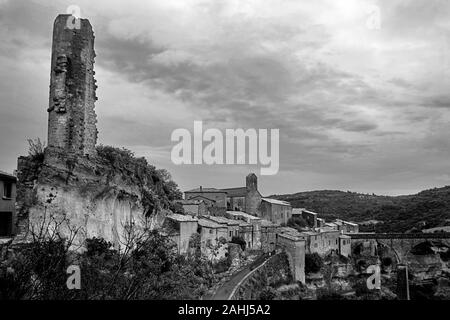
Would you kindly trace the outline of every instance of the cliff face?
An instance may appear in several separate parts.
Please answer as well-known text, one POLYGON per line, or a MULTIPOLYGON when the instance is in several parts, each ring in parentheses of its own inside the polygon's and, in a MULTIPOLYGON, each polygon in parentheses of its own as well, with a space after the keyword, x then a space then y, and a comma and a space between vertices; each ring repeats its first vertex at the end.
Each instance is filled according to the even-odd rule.
POLYGON ((125 227, 131 223, 139 230, 145 226, 152 228, 160 227, 170 207, 171 200, 164 181, 155 169, 148 165, 145 160, 132 158, 122 160, 116 163, 111 160, 123 151, 111 147, 108 152, 92 157, 71 156, 59 149, 47 147, 43 160, 37 160, 30 157, 20 157, 18 161, 18 195, 19 203, 18 226, 18 240, 28 239, 43 226, 47 230, 56 230, 67 237, 73 237, 76 230, 74 245, 81 245, 86 238, 101 237, 118 247, 124 243, 126 232, 125 227))

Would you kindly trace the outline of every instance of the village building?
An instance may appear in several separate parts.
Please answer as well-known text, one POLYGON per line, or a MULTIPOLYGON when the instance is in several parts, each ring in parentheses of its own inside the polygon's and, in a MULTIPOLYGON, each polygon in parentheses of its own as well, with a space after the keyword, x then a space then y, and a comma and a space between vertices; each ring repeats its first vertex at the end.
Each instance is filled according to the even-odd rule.
POLYGON ((342 231, 344 233, 357 233, 359 232, 359 228, 358 224, 351 222, 346 221, 339 219, 337 219, 333 222, 338 226, 338 230, 342 231))
POLYGON ((227 241, 231 241, 235 237, 239 237, 239 222, 235 220, 226 218, 227 217, 215 216, 205 216, 204 218, 208 219, 216 223, 223 225, 227 227, 227 241))
POLYGON ((217 207, 226 208, 226 192, 219 189, 213 188, 203 188, 201 185, 199 188, 193 189, 185 192, 185 200, 204 200, 208 207, 217 207))
POLYGON ((15 204, 16 200, 16 186, 17 178, 14 176, 4 172, 0 170, 0 237, 12 237, 15 233, 14 227, 16 218, 15 204))
POLYGON ((192 199, 190 200, 176 200, 175 203, 177 203, 181 205, 187 215, 188 214, 195 216, 202 216, 207 214, 207 206, 204 199, 192 199))
POLYGON ((208 247, 212 247, 216 246, 221 239, 227 240, 228 229, 226 225, 220 224, 208 219, 204 218, 198 218, 198 229, 200 234, 201 242, 201 247, 203 248, 208 247))
POLYGON ((245 222, 251 226, 251 237, 248 237, 248 229, 246 226, 242 229, 246 234, 247 239, 246 240, 246 248, 257 250, 261 248, 261 219, 257 217, 244 212, 236 211, 227 211, 226 214, 227 218, 231 219, 245 222))
POLYGON ((251 250, 255 249, 259 249, 253 246, 254 234, 254 229, 253 225, 242 220, 238 219, 234 220, 239 224, 239 238, 243 239, 245 242, 245 248, 251 250))
POLYGON ((262 218, 270 221, 277 224, 287 224, 288 220, 292 217, 292 207, 290 203, 284 201, 267 198, 262 198, 259 212, 258 216, 262 218))
POLYGON ((351 253, 351 244, 350 237, 341 233, 341 231, 327 227, 322 228, 316 228, 315 231, 305 231, 301 232, 306 242, 306 253, 312 254, 313 253, 317 253, 320 255, 325 255, 331 252, 335 252, 344 256, 348 257, 351 253))
POLYGON ((298 216, 303 218, 310 228, 317 228, 318 226, 318 214, 314 212, 307 210, 303 208, 294 208, 292 214, 293 217, 298 216))
POLYGON ((317 218, 317 227, 321 228, 325 226, 325 219, 321 218, 317 218))
POLYGON ((339 238, 339 254, 343 255, 341 256, 349 257, 351 254, 351 237, 347 235, 340 235, 339 238))
POLYGON ((167 216, 164 222, 162 230, 168 236, 176 243, 178 250, 178 254, 185 254, 188 252, 190 239, 193 234, 197 233, 198 227, 198 219, 189 215, 172 214, 167 216))
POLYGON ((280 225, 272 223, 272 222, 265 220, 261 220, 261 249, 265 252, 272 252, 276 247, 277 235, 279 231, 280 225))
MULTIPOLYGON (((195 189, 185 191, 185 200, 198 199, 207 199, 206 203, 208 208, 225 208, 225 210, 237 211, 241 211, 255 215, 257 214, 262 197, 257 188, 257 176, 253 173, 246 176, 246 186, 241 187, 221 189, 211 188, 204 188, 201 186, 195 189)), ((219 210, 213 209, 209 211, 212 214, 219 210)))

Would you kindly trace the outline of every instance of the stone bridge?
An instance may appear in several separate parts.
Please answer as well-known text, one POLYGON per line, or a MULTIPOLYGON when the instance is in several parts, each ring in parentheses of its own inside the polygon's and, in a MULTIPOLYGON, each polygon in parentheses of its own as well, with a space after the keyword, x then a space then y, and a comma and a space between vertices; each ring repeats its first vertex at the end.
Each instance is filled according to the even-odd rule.
POLYGON ((356 233, 352 234, 350 233, 346 235, 351 236, 352 248, 361 243, 365 243, 366 246, 372 249, 372 254, 376 254, 377 245, 379 245, 387 247, 393 251, 397 260, 397 263, 403 263, 407 261, 407 257, 411 250, 421 243, 430 242, 438 242, 450 247, 450 233, 378 233, 374 234, 364 233, 356 233))

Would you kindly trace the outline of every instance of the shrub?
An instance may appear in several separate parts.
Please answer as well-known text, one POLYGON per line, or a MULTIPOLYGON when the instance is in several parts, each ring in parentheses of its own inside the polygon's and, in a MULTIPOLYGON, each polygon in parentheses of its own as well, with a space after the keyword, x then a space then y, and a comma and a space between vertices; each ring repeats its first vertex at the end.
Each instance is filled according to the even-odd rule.
POLYGON ((308 227, 308 225, 305 219, 299 216, 292 216, 287 222, 287 226, 290 227, 294 228, 301 231, 304 228, 308 227))
POLYGON ((123 300, 136 299, 199 299, 215 281, 211 264, 201 257, 185 257, 178 254, 174 244, 169 237, 159 234, 156 230, 148 231, 137 239, 128 249, 119 251, 112 248, 111 244, 102 239, 95 238, 86 240, 86 251, 81 254, 69 251, 68 243, 63 239, 49 240, 37 239, 28 245, 14 248, 14 253, 7 262, 0 265, 0 299, 43 299, 47 300, 86 299, 119 299, 123 300), (79 265, 81 270, 81 290, 68 290, 66 284, 68 276, 66 272, 67 267, 72 264, 79 265))
POLYGON ((267 288, 263 289, 261 293, 260 292, 259 300, 273 300, 277 298, 278 294, 278 293, 274 288, 270 287, 265 287, 267 288))
POLYGON ((391 257, 384 257, 382 260, 382 265, 385 266, 391 266, 393 262, 391 257))
POLYGON ((142 205, 144 206, 147 217, 151 215, 154 210, 158 210, 162 208, 171 210, 175 212, 182 212, 182 208, 176 206, 172 201, 182 199, 182 194, 177 185, 173 180, 169 172, 164 169, 157 169, 152 165, 150 165, 144 157, 136 157, 132 151, 124 148, 121 149, 110 146, 98 145, 96 149, 99 159, 110 168, 113 175, 121 171, 127 179, 132 179, 135 184, 141 189, 142 197, 142 205))
POLYGON ((29 149, 28 154, 29 152, 29 156, 33 161, 42 162, 43 162, 44 158, 45 142, 43 144, 40 139, 41 138, 39 138, 32 140, 33 139, 28 139, 29 149))
POLYGON ((320 271, 320 270, 323 266, 323 261, 319 254, 317 253, 314 253, 310 254, 306 254, 305 257, 305 272, 308 273, 314 273, 320 271))
POLYGON ((242 237, 238 237, 234 236, 230 242, 233 243, 240 245, 242 250, 244 251, 246 247, 246 243, 244 239, 242 237))

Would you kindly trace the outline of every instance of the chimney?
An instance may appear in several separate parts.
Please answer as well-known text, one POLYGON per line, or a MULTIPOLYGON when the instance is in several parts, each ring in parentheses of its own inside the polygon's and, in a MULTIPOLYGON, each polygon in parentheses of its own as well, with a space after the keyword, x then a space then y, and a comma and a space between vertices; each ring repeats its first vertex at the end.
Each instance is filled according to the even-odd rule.
POLYGON ((203 192, 203 189, 201 185, 200 188, 200 192, 203 192))

